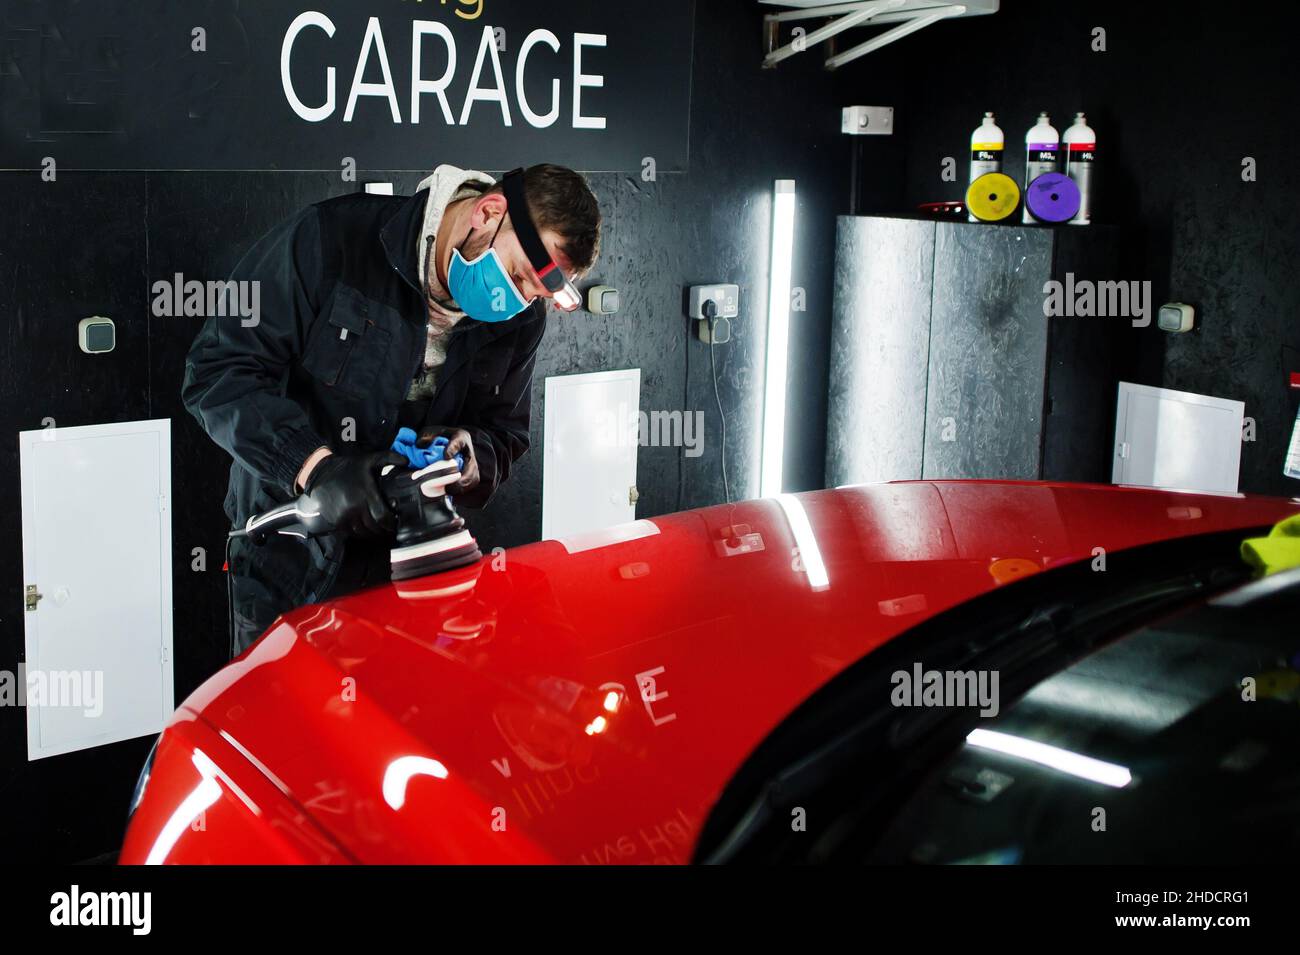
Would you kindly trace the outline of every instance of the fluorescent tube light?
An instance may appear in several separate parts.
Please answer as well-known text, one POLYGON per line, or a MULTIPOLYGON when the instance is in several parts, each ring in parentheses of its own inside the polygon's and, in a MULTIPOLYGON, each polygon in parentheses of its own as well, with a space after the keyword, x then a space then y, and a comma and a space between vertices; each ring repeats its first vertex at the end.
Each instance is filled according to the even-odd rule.
POLYGON ((769 497, 782 493, 782 470, 784 455, 784 439, 792 261, 794 238, 795 180, 776 180, 774 186, 769 284, 765 382, 763 407, 760 479, 760 497, 769 497))

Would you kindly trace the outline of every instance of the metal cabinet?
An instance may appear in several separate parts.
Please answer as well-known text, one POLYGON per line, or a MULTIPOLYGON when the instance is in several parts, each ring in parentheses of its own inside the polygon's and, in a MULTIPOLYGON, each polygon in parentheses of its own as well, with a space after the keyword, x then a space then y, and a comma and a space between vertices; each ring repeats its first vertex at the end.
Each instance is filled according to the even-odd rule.
POLYGON ((1110 467, 1110 425, 1114 418, 1117 336, 1128 323, 1119 318, 1046 316, 1047 283, 1071 275, 1096 282, 1113 276, 1116 259, 1113 230, 1000 226, 873 216, 843 216, 838 221, 835 272, 826 476, 828 485, 924 478, 1108 480, 1110 467))

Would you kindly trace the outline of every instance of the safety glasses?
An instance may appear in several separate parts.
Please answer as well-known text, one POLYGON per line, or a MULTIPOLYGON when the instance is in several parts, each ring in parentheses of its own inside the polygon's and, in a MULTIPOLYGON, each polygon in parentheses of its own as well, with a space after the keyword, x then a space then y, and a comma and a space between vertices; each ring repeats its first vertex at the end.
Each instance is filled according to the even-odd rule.
POLYGON ((575 311, 582 303, 581 295, 576 287, 553 260, 542 241, 529 213, 524 183, 524 168, 518 168, 507 173, 502 180, 503 190, 515 232, 525 253, 543 285, 552 295, 551 300, 556 307, 567 312, 575 311))

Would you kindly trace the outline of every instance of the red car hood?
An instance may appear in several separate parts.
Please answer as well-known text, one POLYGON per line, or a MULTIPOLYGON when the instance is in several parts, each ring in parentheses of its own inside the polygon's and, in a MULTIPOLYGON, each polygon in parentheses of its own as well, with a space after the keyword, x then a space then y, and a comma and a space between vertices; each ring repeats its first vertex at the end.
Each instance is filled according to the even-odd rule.
POLYGON ((1110 551, 1183 535, 1268 525, 1300 510, 1300 501, 1095 486, 994 482, 920 482, 864 486, 752 501, 645 520, 588 537, 539 543, 491 555, 474 568, 370 590, 287 613, 252 649, 201 687, 186 703, 362 862, 449 861, 679 862, 688 860, 703 820, 733 773, 765 735, 819 686, 879 645, 930 616, 1028 573, 1110 551))

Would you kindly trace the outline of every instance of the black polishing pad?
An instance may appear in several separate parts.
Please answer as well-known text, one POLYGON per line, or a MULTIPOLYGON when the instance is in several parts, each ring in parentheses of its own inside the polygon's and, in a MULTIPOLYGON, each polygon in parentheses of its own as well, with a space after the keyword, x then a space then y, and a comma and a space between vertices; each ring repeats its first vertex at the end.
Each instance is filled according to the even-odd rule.
POLYGON ((466 531, 438 542, 438 549, 430 550, 428 544, 394 548, 391 553, 391 576, 393 580, 404 580, 470 565, 481 559, 482 555, 476 541, 466 531))

